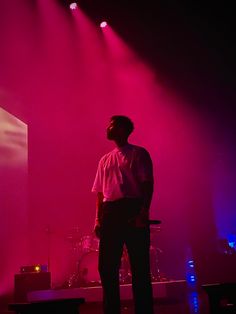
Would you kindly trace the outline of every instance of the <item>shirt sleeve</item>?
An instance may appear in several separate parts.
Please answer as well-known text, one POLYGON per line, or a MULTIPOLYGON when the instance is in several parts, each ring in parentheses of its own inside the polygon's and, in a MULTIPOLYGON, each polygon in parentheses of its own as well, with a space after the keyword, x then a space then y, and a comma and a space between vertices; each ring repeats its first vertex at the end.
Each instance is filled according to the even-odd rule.
POLYGON ((92 188, 92 192, 96 193, 101 192, 103 192, 103 173, 102 158, 99 162, 95 178, 92 188))
POLYGON ((138 160, 138 168, 137 166, 138 173, 138 177, 140 182, 143 182, 148 181, 153 182, 153 165, 152 160, 149 153, 144 149, 139 152, 138 160))

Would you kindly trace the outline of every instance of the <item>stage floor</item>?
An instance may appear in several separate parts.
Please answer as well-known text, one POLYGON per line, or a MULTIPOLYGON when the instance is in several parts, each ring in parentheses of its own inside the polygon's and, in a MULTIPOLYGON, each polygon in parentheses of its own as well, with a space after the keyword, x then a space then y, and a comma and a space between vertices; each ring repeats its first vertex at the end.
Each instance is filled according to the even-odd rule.
MULTIPOLYGON (((203 289, 198 292, 189 290, 185 280, 175 280, 177 281, 153 282, 154 306, 154 314, 208 314, 208 299, 203 289)), ((55 299, 73 298, 84 297, 86 302, 80 306, 80 314, 102 314, 102 291, 101 287, 91 287, 89 288, 57 289, 34 291, 28 293, 29 301, 35 301, 55 299)), ((131 284, 126 285, 121 285, 120 289, 121 293, 121 302, 122 310, 121 314, 133 314, 134 312, 132 297, 131 284)), ((12 296, 9 296, 1 305, 0 301, 0 314, 13 314, 7 310, 7 304, 12 302, 12 296)))
MULTIPOLYGON (((202 300, 202 297, 199 297, 200 303, 198 308, 192 304, 187 301, 166 301, 158 299, 155 299, 154 304, 154 314, 210 314, 207 307, 206 300, 202 300)), ((80 314, 103 314, 102 305, 101 303, 86 303, 80 306, 80 314)), ((122 301, 121 305, 121 314, 134 314, 134 309, 132 301, 122 301)))
MULTIPOLYGON (((190 291, 185 280, 171 280, 173 281, 157 282, 152 282, 154 301, 154 313, 161 314, 208 314, 208 301, 204 291, 200 291, 200 294, 194 291, 190 291)), ((64 298, 72 298, 81 297, 85 298, 85 304, 81 305, 80 310, 80 314, 102 314, 102 289, 100 285, 95 287, 61 289, 53 290, 35 291, 28 294, 29 301, 36 301, 41 299, 64 298)), ((134 310, 132 298, 132 288, 131 284, 120 285, 122 312, 122 314, 133 314, 134 310)))
MULTIPOLYGON (((81 297, 86 299, 86 303, 95 302, 102 302, 102 286, 95 286, 93 287, 72 288, 64 289, 56 289, 33 291, 28 293, 28 301, 31 302, 43 300, 55 299, 74 298, 81 297)), ((175 280, 177 281, 152 282, 153 291, 153 295, 155 299, 167 299, 176 300, 180 301, 186 298, 187 292, 187 285, 185 280, 175 280)), ((120 286, 120 290, 121 300, 127 301, 132 300, 132 284, 124 284, 120 286)))

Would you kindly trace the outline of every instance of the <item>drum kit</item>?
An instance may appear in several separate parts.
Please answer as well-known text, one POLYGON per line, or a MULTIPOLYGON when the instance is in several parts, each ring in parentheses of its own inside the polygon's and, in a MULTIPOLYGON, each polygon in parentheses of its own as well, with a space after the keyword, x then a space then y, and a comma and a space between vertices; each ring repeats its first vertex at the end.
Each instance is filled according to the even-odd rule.
MULTIPOLYGON (((91 234, 82 236, 71 242, 73 251, 77 258, 75 262, 75 271, 69 276, 66 287, 71 288, 78 287, 95 286, 100 285, 100 279, 98 271, 98 258, 99 240, 93 233, 91 234)), ((71 237, 69 236, 67 239, 71 237)))
MULTIPOLYGON (((101 284, 100 278, 98 270, 98 262, 99 240, 94 233, 87 235, 80 236, 79 228, 75 228, 67 237, 67 240, 71 243, 74 253, 76 253, 77 259, 75 262, 75 271, 71 274, 66 282, 66 287, 69 288, 83 287, 100 286, 101 284)), ((150 249, 150 259, 151 277, 152 281, 161 281, 165 280, 163 276, 160 272, 158 265, 159 256, 162 252, 162 250, 156 246, 156 236, 160 229, 160 225, 150 227, 151 242, 150 249)), ((119 274, 119 278, 120 284, 131 284, 132 278, 128 254, 126 247, 124 245, 123 254, 121 260, 121 264, 119 274)))

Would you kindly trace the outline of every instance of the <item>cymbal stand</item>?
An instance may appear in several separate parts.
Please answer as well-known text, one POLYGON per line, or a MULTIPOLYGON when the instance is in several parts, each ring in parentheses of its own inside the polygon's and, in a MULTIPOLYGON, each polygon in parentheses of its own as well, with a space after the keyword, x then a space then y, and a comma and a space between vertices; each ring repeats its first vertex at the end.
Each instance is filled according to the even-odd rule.
POLYGON ((157 247, 151 246, 150 250, 151 274, 151 279, 152 281, 156 281, 158 282, 162 281, 160 269, 159 268, 158 253, 162 253, 162 250, 157 247), (154 258, 151 253, 153 249, 154 253, 154 258), (152 259, 153 257, 153 261, 152 259))

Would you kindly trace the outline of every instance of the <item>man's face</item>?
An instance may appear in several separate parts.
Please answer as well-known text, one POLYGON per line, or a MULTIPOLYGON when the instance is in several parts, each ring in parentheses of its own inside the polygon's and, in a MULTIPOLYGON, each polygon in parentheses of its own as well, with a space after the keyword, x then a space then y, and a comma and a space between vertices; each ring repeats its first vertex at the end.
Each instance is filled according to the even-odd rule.
POLYGON ((116 140, 124 137, 125 133, 125 131, 123 127, 122 126, 118 126, 116 122, 113 120, 111 120, 107 128, 107 139, 112 140, 116 140))

